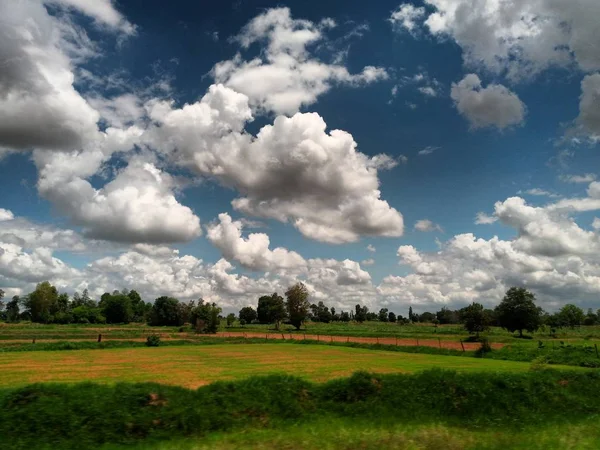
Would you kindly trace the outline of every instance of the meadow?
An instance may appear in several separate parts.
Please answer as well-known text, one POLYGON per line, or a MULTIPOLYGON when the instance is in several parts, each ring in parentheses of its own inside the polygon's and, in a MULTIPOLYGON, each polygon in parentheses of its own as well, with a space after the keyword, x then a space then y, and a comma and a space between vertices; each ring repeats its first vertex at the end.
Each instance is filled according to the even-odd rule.
POLYGON ((198 335, 182 327, 150 327, 146 325, 40 325, 22 323, 0 325, 0 435, 8 437, 2 449, 99 448, 106 450, 145 449, 153 450, 223 448, 282 449, 410 449, 599 448, 600 428, 596 423, 600 410, 600 373, 593 368, 600 359, 595 352, 596 327, 564 331, 562 338, 536 333, 533 339, 518 339, 498 328, 485 335, 497 347, 482 355, 472 350, 481 344, 467 341, 468 336, 461 328, 373 323, 357 324, 310 324, 298 334, 285 326, 278 331, 266 326, 226 327, 224 323, 216 336, 198 335), (162 338, 158 347, 146 347, 146 336, 157 334, 162 338))

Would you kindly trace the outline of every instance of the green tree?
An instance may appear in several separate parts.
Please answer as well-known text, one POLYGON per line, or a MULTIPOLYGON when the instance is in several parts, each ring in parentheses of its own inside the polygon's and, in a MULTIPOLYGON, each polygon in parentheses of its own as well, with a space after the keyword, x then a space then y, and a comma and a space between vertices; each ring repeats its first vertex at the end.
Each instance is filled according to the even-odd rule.
POLYGON ((285 294, 286 296, 286 309, 291 324, 298 330, 299 330, 302 324, 307 317, 310 306, 308 299, 309 294, 306 286, 302 283, 297 283, 288 289, 285 294))
POLYGON ((56 288, 47 281, 38 284, 33 292, 28 295, 25 302, 25 306, 31 317, 32 322, 48 323, 52 321, 52 311, 56 311, 56 306, 58 299, 58 292, 56 288))
POLYGON ((102 303, 102 315, 106 318, 106 322, 111 324, 122 323, 130 323, 133 316, 133 311, 130 298, 126 295, 122 294, 117 291, 117 293, 104 297, 102 303))
POLYGON ((227 326, 230 327, 233 325, 236 319, 236 315, 233 313, 229 313, 226 319, 227 326))
MULTIPOLYGON (((150 312, 150 325, 155 326, 180 326, 184 323, 180 306, 179 301, 173 297, 161 296, 155 300, 155 301, 150 312)), ((131 302, 131 298, 128 295, 128 297, 131 302)))
POLYGON ((415 318, 415 314, 413 314, 413 310, 411 305, 409 308, 408 318, 410 322, 415 322, 418 320, 415 318))
POLYGON ((19 306, 20 302, 20 297, 17 295, 13 296, 11 301, 7 302, 6 307, 6 321, 10 323, 18 322, 20 315, 20 310, 19 306))
POLYGON ((598 318, 597 314, 593 312, 594 311, 590 308, 589 308, 585 318, 583 324, 587 326, 596 325, 598 322, 598 318))
POLYGON ((270 296, 263 296, 259 298, 257 312, 258 320, 262 323, 274 323, 277 330, 279 330, 281 321, 285 319, 286 315, 286 309, 284 299, 276 293, 275 293, 270 296))
POLYGON ((436 312, 436 317, 440 324, 455 324, 459 323, 459 319, 458 314, 456 311, 451 310, 446 307, 442 307, 440 311, 436 312))
POLYGON ((485 312, 483 305, 473 302, 472 304, 460 310, 459 314, 460 316, 460 320, 464 327, 470 334, 475 334, 478 338, 480 332, 483 332, 489 329, 488 318, 485 312))
POLYGON ((388 314, 388 321, 392 323, 395 323, 397 318, 395 313, 390 311, 388 314))
POLYGON ((381 308, 378 314, 378 320, 381 322, 387 322, 389 318, 389 310, 386 308, 381 308))
POLYGON ((573 328, 580 325, 584 322, 585 316, 584 311, 580 308, 575 305, 571 304, 567 304, 560 309, 558 313, 558 318, 562 326, 573 328))
POLYGON ((340 321, 345 322, 349 322, 350 320, 350 315, 348 312, 344 311, 343 310, 340 314, 340 321))
POLYGON ((197 307, 196 305, 191 313, 191 322, 198 333, 217 333, 220 324, 219 315, 223 310, 215 304, 217 303, 210 303, 206 302, 202 299, 199 299, 197 307))
POLYGON ((435 314, 425 311, 427 312, 425 312, 418 316, 418 321, 424 323, 433 323, 434 319, 436 319, 437 318, 435 314))
POLYGON ((511 287, 506 293, 500 304, 495 308, 498 324, 510 332, 519 331, 519 336, 523 337, 523 330, 534 332, 540 327, 542 313, 541 309, 535 305, 535 295, 525 288, 511 287))
POLYGON ((358 303, 355 307, 354 320, 357 322, 361 323, 367 320, 368 309, 366 306, 362 306, 358 303))
POLYGON ((244 307, 239 311, 239 315, 240 323, 243 319, 246 323, 251 323, 255 320, 257 319, 257 313, 252 307, 246 306, 248 307, 244 307))

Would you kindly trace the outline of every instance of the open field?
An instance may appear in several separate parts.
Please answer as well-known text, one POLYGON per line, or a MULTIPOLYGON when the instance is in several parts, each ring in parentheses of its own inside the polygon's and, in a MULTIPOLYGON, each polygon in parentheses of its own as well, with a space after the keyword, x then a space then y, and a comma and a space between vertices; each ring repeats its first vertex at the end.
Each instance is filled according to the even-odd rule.
POLYGON ((279 344, 251 344, 114 349, 102 351, 88 350, 0 353, 0 386, 16 386, 40 382, 68 382, 89 381, 112 383, 121 381, 140 382, 156 382, 193 388, 220 380, 235 380, 254 375, 277 373, 293 374, 315 381, 323 381, 333 378, 346 376, 357 370, 366 370, 379 373, 412 372, 433 368, 442 368, 463 371, 502 371, 517 372, 528 371, 530 363, 509 361, 368 350, 335 346, 279 344))

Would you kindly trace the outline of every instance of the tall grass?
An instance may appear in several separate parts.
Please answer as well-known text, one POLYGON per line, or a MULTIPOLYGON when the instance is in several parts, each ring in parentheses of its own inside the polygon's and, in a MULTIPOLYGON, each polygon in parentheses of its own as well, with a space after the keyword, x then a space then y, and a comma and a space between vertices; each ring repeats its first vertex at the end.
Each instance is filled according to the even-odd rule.
POLYGON ((214 383, 194 391, 181 388, 150 383, 140 384, 123 383, 110 386, 87 383, 74 385, 44 384, 15 389, 0 390, 0 434, 4 449, 33 449, 47 446, 63 449, 95 448, 104 443, 128 444, 166 440, 188 436, 203 436, 213 432, 258 428, 275 428, 308 421, 341 418, 383 421, 411 424, 438 423, 475 429, 516 429, 543 424, 577 422, 600 414, 600 374, 595 371, 586 373, 543 371, 515 374, 470 374, 434 370, 410 375, 377 375, 361 372, 347 378, 317 385, 296 377, 278 375, 250 378, 242 381, 214 383))

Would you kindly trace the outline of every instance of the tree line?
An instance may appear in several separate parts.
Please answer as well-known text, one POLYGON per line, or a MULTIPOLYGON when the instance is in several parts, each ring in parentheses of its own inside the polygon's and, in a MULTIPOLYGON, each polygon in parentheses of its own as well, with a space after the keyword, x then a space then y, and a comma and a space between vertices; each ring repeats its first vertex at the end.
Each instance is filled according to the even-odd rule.
MULTIPOLYGON (((454 310, 443 307, 435 313, 427 312, 416 314, 410 306, 407 319, 383 307, 377 312, 369 311, 368 307, 358 304, 350 311, 338 311, 333 307, 328 307, 321 301, 311 304, 306 286, 302 283, 296 283, 285 292, 285 298, 277 293, 259 297, 256 309, 248 306, 239 311, 237 318, 242 326, 253 323, 273 324, 278 331, 282 323, 291 324, 298 330, 306 321, 327 323, 332 322, 358 322, 374 321, 397 323, 401 325, 409 323, 429 323, 435 325, 462 324, 469 333, 477 335, 495 325, 522 335, 523 331, 534 332, 545 324, 553 333, 557 328, 600 324, 600 310, 594 312, 591 308, 586 313, 576 305, 568 304, 552 314, 543 311, 541 307, 536 306, 534 294, 524 288, 514 287, 510 288, 498 306, 493 309, 486 309, 482 304, 475 302, 462 309, 454 310)), ((0 288, 0 320, 11 322, 26 320, 39 323, 120 324, 140 322, 155 326, 181 326, 189 322, 198 332, 216 332, 222 318, 222 309, 216 304, 202 300, 182 302, 173 297, 161 296, 152 303, 144 302, 139 293, 133 290, 105 292, 97 302, 91 298, 87 289, 70 297, 65 293, 59 293, 55 286, 45 281, 38 284, 34 291, 22 297, 15 296, 9 301, 3 301, 4 293, 0 288)), ((236 315, 232 313, 225 318, 230 327, 236 321, 236 315)))

